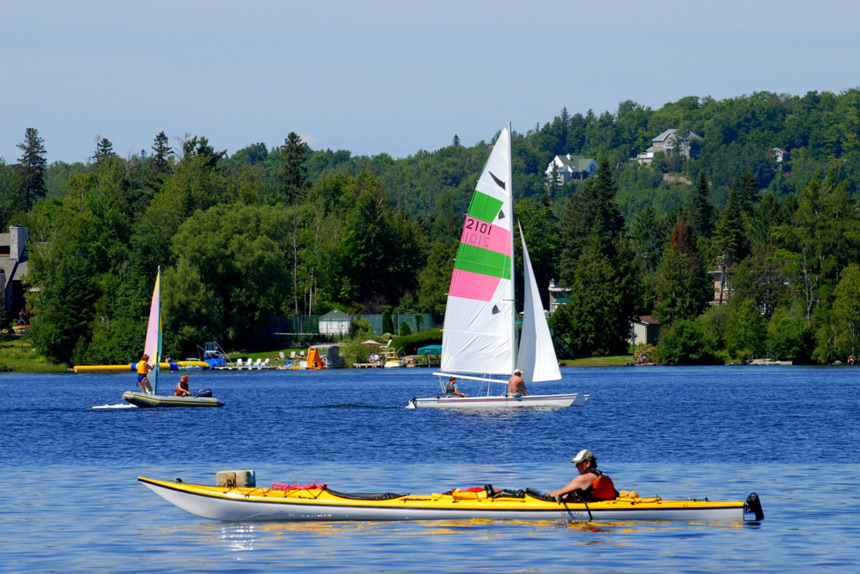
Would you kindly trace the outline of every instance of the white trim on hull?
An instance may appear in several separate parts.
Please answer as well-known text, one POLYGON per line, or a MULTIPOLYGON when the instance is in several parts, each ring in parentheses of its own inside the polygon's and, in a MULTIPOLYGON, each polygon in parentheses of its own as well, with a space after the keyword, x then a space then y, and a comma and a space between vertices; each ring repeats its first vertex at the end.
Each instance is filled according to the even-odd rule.
POLYGON ((493 396, 457 397, 449 397, 440 395, 435 397, 413 397, 405 408, 411 409, 418 408, 508 408, 533 407, 549 407, 558 408, 585 405, 590 395, 581 395, 575 393, 571 394, 539 395, 530 395, 519 397, 493 396))
MULTIPOLYGON (((558 520, 576 522, 662 521, 743 522, 752 510, 747 508, 749 503, 737 502, 677 501, 607 501, 584 504, 549 502, 526 495, 518 498, 498 498, 468 501, 464 500, 450 501, 450 496, 442 495, 420 496, 405 495, 386 500, 351 499, 326 491, 300 491, 305 497, 261 488, 219 488, 159 481, 139 477, 139 481, 154 493, 183 510, 203 518, 224 521, 362 521, 491 519, 496 520, 558 520), (324 495, 327 501, 317 500, 324 495)), ((763 519, 759 506, 755 520, 763 519)))

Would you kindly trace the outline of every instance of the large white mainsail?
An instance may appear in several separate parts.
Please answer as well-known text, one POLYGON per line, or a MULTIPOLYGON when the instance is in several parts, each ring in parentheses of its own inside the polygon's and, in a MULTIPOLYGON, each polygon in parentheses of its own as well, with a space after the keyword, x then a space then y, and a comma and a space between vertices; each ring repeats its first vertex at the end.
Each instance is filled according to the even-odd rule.
POLYGON ((511 130, 509 124, 501 132, 481 174, 466 217, 450 285, 444 321, 441 370, 448 373, 468 373, 510 375, 514 369, 515 355, 513 257, 513 230, 511 148, 511 130))
POLYGON ((160 267, 159 265, 152 298, 144 351, 150 358, 150 363, 155 365, 148 376, 154 394, 158 396, 158 390, 159 366, 161 360, 162 346, 161 308, 160 297, 160 267))
POLYGON ((517 363, 517 368, 521 369, 525 382, 558 380, 562 378, 557 358, 527 248, 521 226, 519 230, 522 242, 524 273, 525 277, 523 319, 517 363))

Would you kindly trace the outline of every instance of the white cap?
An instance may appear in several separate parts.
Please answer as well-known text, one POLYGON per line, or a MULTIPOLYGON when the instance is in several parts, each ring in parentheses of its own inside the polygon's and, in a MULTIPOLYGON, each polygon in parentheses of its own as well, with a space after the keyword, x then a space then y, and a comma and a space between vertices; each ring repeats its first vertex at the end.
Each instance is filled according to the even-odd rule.
POLYGON ((582 449, 570 462, 577 464, 587 460, 596 461, 596 457, 591 451, 587 449, 582 449))

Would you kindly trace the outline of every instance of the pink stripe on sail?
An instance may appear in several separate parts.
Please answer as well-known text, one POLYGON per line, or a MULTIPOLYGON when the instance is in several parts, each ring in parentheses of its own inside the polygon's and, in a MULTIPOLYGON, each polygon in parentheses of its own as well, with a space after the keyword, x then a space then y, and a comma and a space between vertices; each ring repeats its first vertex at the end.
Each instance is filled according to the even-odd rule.
POLYGON ((498 286, 500 278, 462 270, 454 269, 450 289, 448 295, 482 301, 490 301, 498 286))
POLYGON ((465 244, 479 247, 509 256, 511 255, 511 241, 510 230, 503 227, 487 223, 467 216, 466 219, 460 241, 465 244))

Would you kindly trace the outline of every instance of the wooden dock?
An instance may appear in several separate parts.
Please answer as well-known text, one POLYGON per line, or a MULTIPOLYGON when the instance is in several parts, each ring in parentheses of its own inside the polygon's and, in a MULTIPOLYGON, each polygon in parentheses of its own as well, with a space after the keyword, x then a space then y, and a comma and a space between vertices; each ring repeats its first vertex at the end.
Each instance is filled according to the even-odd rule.
POLYGON ((364 369, 365 368, 383 368, 385 363, 373 362, 369 362, 367 363, 353 363, 352 366, 354 368, 364 369))

